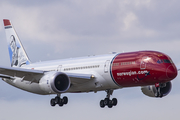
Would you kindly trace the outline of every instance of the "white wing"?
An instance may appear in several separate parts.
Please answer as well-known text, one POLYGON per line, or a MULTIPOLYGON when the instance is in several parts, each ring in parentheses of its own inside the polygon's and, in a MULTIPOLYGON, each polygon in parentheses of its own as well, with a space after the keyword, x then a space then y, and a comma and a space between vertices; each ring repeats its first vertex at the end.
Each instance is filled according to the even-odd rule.
MULTIPOLYGON (((16 67, 4 67, 0 66, 0 77, 3 78, 15 79, 17 77, 22 78, 22 80, 30 81, 32 82, 39 83, 39 80, 43 77, 44 73, 49 72, 50 71, 44 71, 31 69, 27 69, 16 67)), ((94 78, 95 77, 91 74, 87 74, 71 73, 65 73, 68 77, 69 75, 72 84, 80 84, 88 81, 94 78)))

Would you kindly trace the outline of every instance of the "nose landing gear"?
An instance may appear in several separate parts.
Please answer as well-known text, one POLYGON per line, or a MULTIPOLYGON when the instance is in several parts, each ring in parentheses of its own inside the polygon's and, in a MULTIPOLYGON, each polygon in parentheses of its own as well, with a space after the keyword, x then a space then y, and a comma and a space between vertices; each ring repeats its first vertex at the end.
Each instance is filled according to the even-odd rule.
POLYGON ((155 97, 159 97, 162 98, 163 97, 163 93, 162 88, 166 87, 166 84, 164 83, 159 83, 155 84, 156 89, 155 96, 155 97))
POLYGON ((59 93, 55 98, 51 99, 51 100, 50 102, 51 106, 55 106, 57 104, 61 107, 66 104, 68 103, 68 99, 65 95, 61 100, 59 93))
POLYGON ((106 90, 107 94, 105 99, 100 101, 100 107, 103 108, 106 106, 110 107, 108 108, 112 108, 112 107, 117 105, 117 99, 115 98, 114 97, 111 101, 110 99, 110 95, 112 95, 113 91, 114 90, 106 90))

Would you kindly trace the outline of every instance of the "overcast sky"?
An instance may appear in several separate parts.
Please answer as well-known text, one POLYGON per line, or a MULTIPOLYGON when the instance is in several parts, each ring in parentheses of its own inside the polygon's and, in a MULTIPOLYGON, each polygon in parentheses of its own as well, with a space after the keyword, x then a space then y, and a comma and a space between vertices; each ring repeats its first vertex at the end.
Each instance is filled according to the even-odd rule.
MULTIPOLYGON (((67 58, 101 54, 105 54, 111 52, 124 52, 144 50, 156 50, 168 54, 179 67, 180 61, 180 20, 180 1, 176 0, 105 0, 33 0, 29 1, 15 0, 0 0, 0 20, 6 19, 10 19, 14 26, 32 62, 67 58)), ((17 120, 24 119, 28 120, 37 119, 41 119, 45 120, 54 119, 73 120, 71 119, 84 120, 107 120, 111 119, 114 120, 118 119, 135 120, 143 119, 148 120, 156 119, 161 120, 179 120, 180 102, 180 77, 178 77, 172 81, 173 87, 169 95, 161 99, 151 98, 146 96, 141 92, 140 87, 134 88, 127 88, 114 91, 113 97, 117 97, 119 104, 111 109, 106 108, 102 109, 99 106, 99 101, 105 98, 106 92, 73 94, 65 94, 69 99, 69 104, 61 108, 57 106, 53 108, 50 106, 49 101, 56 95, 46 96, 42 96, 29 93, 13 87, 2 81, 0 81, 0 120, 17 120)), ((9 58, 3 23, 1 21, 0 28, 0 65, 6 66, 10 66, 9 58)))

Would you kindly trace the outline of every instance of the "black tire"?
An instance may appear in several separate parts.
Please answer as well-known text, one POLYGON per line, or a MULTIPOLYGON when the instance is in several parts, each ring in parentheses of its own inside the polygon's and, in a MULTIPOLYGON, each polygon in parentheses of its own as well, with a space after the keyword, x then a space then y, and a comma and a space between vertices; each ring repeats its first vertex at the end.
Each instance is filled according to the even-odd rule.
POLYGON ((104 101, 104 105, 108 105, 109 103, 109 98, 105 98, 104 101))
POLYGON ((59 105, 61 108, 64 104, 63 103, 59 103, 59 105))
POLYGON ((50 104, 52 105, 50 106, 55 106, 56 105, 55 100, 56 99, 51 99, 50 104))
POLYGON ((67 104, 68 103, 68 99, 65 95, 62 100, 63 100, 63 104, 67 104))
POLYGON ((114 98, 112 100, 112 105, 115 106, 117 105, 117 100, 118 99, 114 98))
POLYGON ((60 97, 56 96, 55 99, 55 103, 58 104, 60 100, 60 97))
POLYGON ((60 98, 59 105, 61 108, 64 104, 63 105, 63 100, 61 99, 60 98))
POLYGON ((113 105, 111 100, 109 100, 108 108, 112 108, 113 105))
POLYGON ((163 97, 163 93, 161 92, 159 96, 161 99, 163 97))
POLYGON ((100 103, 100 107, 103 108, 105 107, 104 102, 104 100, 101 100, 100 103))

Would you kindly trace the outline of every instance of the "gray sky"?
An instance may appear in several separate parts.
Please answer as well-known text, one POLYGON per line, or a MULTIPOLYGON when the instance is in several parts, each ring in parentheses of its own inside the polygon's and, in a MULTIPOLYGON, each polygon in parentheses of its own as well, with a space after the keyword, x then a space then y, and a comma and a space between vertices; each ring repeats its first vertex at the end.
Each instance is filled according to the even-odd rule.
MULTIPOLYGON (((138 0, 134 1, 130 0, 73 0, 38 0, 34 1, 8 0, 1 0, 0 9, 0 20, 6 18, 11 20, 32 62, 83 56, 99 54, 105 54, 113 51, 120 52, 124 52, 144 50, 156 50, 168 54, 178 66, 180 63, 180 33, 179 35, 180 27, 180 1, 176 0, 167 1, 169 0, 138 0)), ((56 95, 46 96, 42 96, 33 94, 20 90, 0 81, 0 114, 0 120, 17 120, 26 118, 26 120, 39 119, 47 120, 52 119, 61 119, 70 120, 74 119, 83 120, 101 119, 105 120, 112 119, 117 119, 138 120, 144 118, 145 120, 158 119, 168 120, 171 119, 175 120, 179 118, 180 102, 180 77, 178 77, 172 81, 173 87, 171 93, 162 99, 150 98, 141 93, 140 87, 134 88, 127 88, 115 91, 112 97, 118 98, 118 105, 110 109, 106 108, 102 110, 99 106, 99 101, 105 98, 106 92, 73 94, 66 94, 69 98, 69 104, 61 108, 57 106, 53 109, 48 102, 56 95)), ((1 21, 0 28, 0 38, 1 42, 0 47, 1 65, 10 66, 6 40, 3 23, 1 21)))

